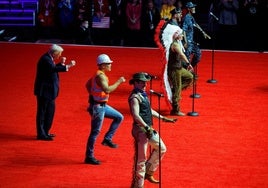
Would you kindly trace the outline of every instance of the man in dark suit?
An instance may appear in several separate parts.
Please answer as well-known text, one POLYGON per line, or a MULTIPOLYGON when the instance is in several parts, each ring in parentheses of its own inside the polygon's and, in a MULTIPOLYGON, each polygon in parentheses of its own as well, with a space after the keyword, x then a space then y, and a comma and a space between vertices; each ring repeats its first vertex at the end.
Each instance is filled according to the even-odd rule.
POLYGON ((93 45, 93 42, 91 36, 91 32, 89 28, 89 22, 88 20, 85 20, 81 21, 81 23, 77 29, 76 27, 75 39, 75 43, 78 44, 89 45, 93 45))
POLYGON ((63 49, 60 45, 53 44, 50 48, 46 53, 42 55, 38 62, 37 67, 36 76, 34 86, 34 94, 37 99, 37 110, 36 119, 37 139, 40 140, 52 141, 55 135, 48 132, 51 128, 54 116, 55 108, 55 100, 58 95, 59 89, 59 77, 58 72, 66 72, 77 63, 73 59, 69 64, 65 65, 66 57, 61 57, 61 62, 56 64, 54 61, 60 58, 63 51, 63 49))

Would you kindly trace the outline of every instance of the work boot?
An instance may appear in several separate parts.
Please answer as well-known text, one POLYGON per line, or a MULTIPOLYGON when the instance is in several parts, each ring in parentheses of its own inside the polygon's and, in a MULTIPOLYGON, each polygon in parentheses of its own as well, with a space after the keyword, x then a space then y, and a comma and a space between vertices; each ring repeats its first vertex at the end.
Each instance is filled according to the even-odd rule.
POLYGON ((152 183, 159 184, 159 180, 154 179, 153 175, 145 174, 145 179, 146 179, 150 182, 152 183))
POLYGON ((184 113, 180 111, 175 110, 171 110, 170 113, 170 115, 179 116, 185 116, 185 113, 184 113))
POLYGON ((181 116, 185 116, 185 114, 184 113, 180 111, 180 108, 178 104, 173 103, 172 106, 172 110, 170 111, 170 115, 181 116))

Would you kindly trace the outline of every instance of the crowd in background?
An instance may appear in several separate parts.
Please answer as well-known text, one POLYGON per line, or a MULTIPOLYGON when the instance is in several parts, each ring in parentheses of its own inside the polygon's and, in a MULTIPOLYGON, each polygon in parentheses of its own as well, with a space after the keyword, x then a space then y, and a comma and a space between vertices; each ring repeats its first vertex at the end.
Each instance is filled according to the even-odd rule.
MULTIPOLYGON (((73 43, 82 44, 118 45, 123 46, 156 47, 154 40, 154 31, 161 19, 168 20, 171 16, 170 11, 176 7, 180 7, 185 14, 185 5, 188 0, 39 0, 38 25, 38 38, 56 38, 67 39, 73 43)), ((262 51, 265 47, 266 32, 264 26, 267 16, 268 0, 221 0, 199 1, 194 1, 197 6, 197 11, 195 18, 211 36, 213 36, 216 47, 224 49, 235 49, 238 45, 243 46, 250 46, 255 50, 262 51), (210 12, 214 13, 211 16, 210 12)))

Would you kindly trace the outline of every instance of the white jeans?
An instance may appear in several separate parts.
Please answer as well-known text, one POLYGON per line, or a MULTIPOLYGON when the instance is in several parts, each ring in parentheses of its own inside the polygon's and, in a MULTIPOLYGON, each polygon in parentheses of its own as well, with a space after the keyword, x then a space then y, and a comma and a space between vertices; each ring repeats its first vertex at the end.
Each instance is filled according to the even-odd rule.
POLYGON ((145 173, 151 175, 155 174, 154 173, 157 169, 159 165, 159 155, 162 159, 166 151, 167 150, 165 145, 161 138, 160 138, 158 133, 154 134, 153 135, 150 140, 146 137, 146 135, 139 126, 135 125, 134 124, 132 131, 132 136, 134 137, 135 145, 135 153, 134 170, 133 175, 132 188, 138 188, 143 187, 144 183, 144 179, 145 173), (151 146, 152 151, 150 154, 148 160, 147 157, 148 149, 148 145, 151 146), (159 150, 161 147, 161 157, 159 150))

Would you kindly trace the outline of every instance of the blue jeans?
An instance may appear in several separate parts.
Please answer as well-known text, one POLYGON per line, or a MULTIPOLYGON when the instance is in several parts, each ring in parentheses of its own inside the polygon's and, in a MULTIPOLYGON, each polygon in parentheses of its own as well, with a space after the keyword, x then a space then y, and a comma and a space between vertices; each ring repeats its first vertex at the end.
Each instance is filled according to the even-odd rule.
POLYGON ((200 48, 199 48, 198 44, 197 44, 193 42, 188 42, 188 46, 185 50, 187 51, 185 53, 188 59, 191 63, 192 66, 194 67, 200 62, 202 53, 201 52, 200 48), (192 55, 192 59, 191 57, 192 55))
POLYGON ((94 145, 99 134, 101 130, 103 123, 105 117, 113 120, 111 123, 109 130, 105 133, 104 139, 111 140, 119 126, 123 120, 124 119, 123 115, 112 107, 106 104, 100 105, 102 104, 95 104, 89 106, 88 111, 90 113, 91 117, 91 129, 90 134, 88 138, 86 150, 86 157, 94 157, 94 145))

